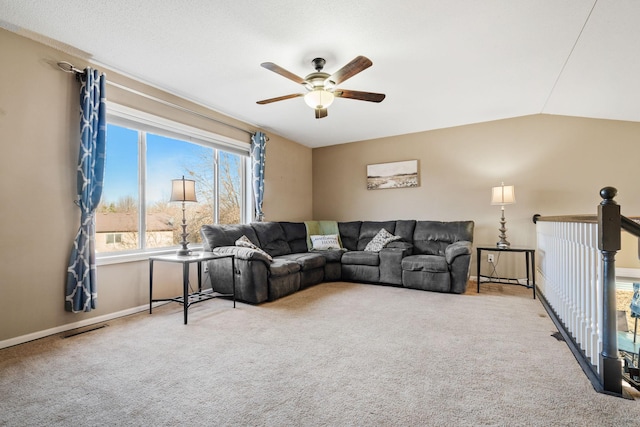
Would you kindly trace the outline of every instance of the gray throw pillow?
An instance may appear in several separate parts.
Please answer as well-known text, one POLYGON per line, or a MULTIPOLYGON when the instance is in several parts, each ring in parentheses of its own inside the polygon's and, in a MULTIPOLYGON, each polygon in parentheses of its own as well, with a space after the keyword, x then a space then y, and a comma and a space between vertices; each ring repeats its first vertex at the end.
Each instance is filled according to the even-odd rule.
POLYGON ((388 232, 386 229, 382 228, 367 245, 363 251, 379 252, 383 248, 389 243, 393 241, 400 240, 401 238, 400 236, 396 236, 388 232))
POLYGON ((236 246, 249 248, 257 251, 264 255, 269 261, 269 262, 273 262, 273 258, 266 252, 251 242, 249 238, 244 235, 242 237, 237 240, 236 239, 235 246, 236 246))

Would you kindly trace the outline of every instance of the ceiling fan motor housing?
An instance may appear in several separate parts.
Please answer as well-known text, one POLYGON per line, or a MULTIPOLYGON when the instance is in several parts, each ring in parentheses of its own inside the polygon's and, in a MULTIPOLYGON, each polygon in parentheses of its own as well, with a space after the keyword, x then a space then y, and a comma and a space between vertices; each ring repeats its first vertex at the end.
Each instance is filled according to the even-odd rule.
MULTIPOLYGON (((331 83, 327 79, 331 76, 327 73, 323 72, 315 72, 307 75, 305 79, 308 84, 306 86, 308 90, 320 89, 325 88, 325 83, 331 83)), ((329 84, 328 86, 334 86, 329 84)))

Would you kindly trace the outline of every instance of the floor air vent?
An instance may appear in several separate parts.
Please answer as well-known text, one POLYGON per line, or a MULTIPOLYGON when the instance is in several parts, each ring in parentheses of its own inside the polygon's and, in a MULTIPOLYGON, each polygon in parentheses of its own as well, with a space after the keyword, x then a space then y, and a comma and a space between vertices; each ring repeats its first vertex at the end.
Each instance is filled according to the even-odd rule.
POLYGON ((63 338, 70 338, 75 336, 107 327, 109 325, 105 323, 105 324, 90 325, 85 327, 78 328, 68 331, 67 332, 67 333, 63 335, 63 338))

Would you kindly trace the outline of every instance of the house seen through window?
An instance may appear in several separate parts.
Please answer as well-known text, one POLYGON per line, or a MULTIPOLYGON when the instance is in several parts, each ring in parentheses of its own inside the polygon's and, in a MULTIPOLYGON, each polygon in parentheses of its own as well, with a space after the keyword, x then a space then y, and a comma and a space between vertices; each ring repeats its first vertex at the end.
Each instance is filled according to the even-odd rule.
POLYGON ((106 237, 106 243, 109 244, 118 244, 122 243, 122 233, 105 233, 106 237))
POLYGON ((106 162, 102 198, 96 213, 96 252, 142 251, 178 246, 181 239, 182 202, 170 202, 171 180, 182 178, 196 180, 197 203, 185 202, 188 239, 189 243, 201 243, 200 228, 203 224, 221 223, 228 224, 246 222, 246 184, 247 156, 204 141, 193 142, 193 138, 187 135, 183 139, 174 131, 163 134, 162 129, 155 130, 143 125, 138 128, 135 123, 127 122, 123 125, 110 122, 107 127, 106 162))

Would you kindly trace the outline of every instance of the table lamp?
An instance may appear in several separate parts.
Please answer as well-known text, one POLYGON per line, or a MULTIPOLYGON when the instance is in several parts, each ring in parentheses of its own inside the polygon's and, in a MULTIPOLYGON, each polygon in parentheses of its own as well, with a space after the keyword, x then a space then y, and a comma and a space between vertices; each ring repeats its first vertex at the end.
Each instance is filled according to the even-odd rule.
POLYGON ((509 248, 510 244, 506 239, 506 233, 507 229, 505 227, 506 222, 504 213, 505 209, 504 206, 508 204, 515 204, 515 193, 514 186, 505 186, 503 182, 502 182, 501 186, 493 187, 492 192, 491 205, 501 205, 500 233, 499 237, 500 239, 497 243, 497 248, 509 248))
POLYGON ((185 202, 197 202, 195 188, 195 181, 186 179, 185 179, 183 175, 182 179, 176 179, 172 180, 171 202, 182 202, 182 225, 181 223, 182 231, 182 239, 180 243, 182 247, 177 251, 177 255, 188 255, 192 252, 188 247, 188 242, 186 239, 188 235, 186 231, 187 223, 186 225, 185 206, 185 202))

